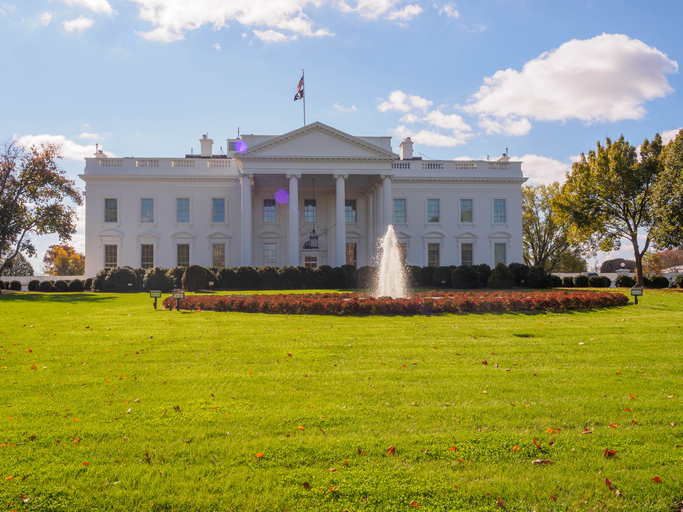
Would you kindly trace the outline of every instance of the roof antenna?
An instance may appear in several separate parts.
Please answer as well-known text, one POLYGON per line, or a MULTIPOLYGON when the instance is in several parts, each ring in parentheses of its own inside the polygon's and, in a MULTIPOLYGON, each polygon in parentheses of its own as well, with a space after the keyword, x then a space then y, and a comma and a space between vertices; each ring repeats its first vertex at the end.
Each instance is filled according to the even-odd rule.
POLYGON ((240 137, 240 129, 238 126, 237 136, 238 140, 240 137))

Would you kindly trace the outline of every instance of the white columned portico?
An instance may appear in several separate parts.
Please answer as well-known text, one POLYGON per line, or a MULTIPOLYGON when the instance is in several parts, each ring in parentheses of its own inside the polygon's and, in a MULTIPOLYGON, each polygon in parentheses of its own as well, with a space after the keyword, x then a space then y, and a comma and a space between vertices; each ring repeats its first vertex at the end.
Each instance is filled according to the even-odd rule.
POLYGON ((241 266, 251 266, 252 262, 252 198, 251 181, 254 174, 243 174, 240 176, 241 190, 241 266))
POLYGON ((382 224, 383 230, 380 236, 384 236, 389 226, 393 221, 393 211, 392 188, 392 175, 381 175, 382 181, 382 196, 383 194, 382 203, 382 224))
POLYGON ((335 249, 335 265, 338 267, 346 263, 346 237, 345 202, 345 181, 348 177, 348 174, 335 174, 336 188, 335 220, 336 226, 335 249))
POLYGON ((373 191, 369 189, 366 193, 366 205, 367 217, 366 221, 367 237, 368 242, 367 245, 367 259, 368 265, 372 265, 374 256, 374 248, 375 244, 374 241, 373 224, 374 220, 373 209, 373 191))
POLYGON ((286 174, 289 181, 289 214, 288 237, 288 265, 295 266, 299 266, 300 262, 299 257, 299 201, 298 194, 300 174, 286 174))

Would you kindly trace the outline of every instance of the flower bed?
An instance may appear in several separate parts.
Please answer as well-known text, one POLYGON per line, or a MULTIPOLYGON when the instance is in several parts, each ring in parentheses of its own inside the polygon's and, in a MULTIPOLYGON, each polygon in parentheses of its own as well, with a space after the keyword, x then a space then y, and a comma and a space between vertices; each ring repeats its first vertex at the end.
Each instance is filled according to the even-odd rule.
MULTIPOLYGON (((628 297, 621 293, 587 291, 583 292, 526 292, 479 291, 475 292, 422 292, 408 299, 374 298, 360 293, 322 294, 282 294, 241 296, 219 295, 198 295, 188 296, 180 302, 180 309, 231 312, 294 314, 324 314, 343 315, 354 314, 399 315, 451 313, 513 312, 522 311, 558 311, 623 306, 629 302, 628 297)), ((174 309, 177 303, 171 296, 162 301, 165 308, 174 309)))

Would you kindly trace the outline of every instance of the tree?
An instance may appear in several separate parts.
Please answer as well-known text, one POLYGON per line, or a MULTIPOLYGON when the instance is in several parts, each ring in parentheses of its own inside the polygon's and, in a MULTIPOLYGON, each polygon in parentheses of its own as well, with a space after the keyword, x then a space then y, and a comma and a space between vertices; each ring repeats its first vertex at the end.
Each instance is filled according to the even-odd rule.
POLYGON ((76 230, 74 208, 64 203, 68 199, 78 205, 82 204, 82 196, 75 186, 74 181, 67 179, 65 171, 59 168, 57 161, 61 157, 60 148, 52 144, 45 144, 38 148, 34 146, 27 150, 13 142, 5 144, 0 154, 0 262, 0 275, 15 259, 21 251, 30 256, 36 256, 35 249, 30 239, 31 234, 40 235, 56 233, 61 241, 69 240, 76 230))
POLYGON ((65 276, 79 276, 84 274, 85 268, 85 256, 77 252, 71 245, 52 245, 47 250, 43 260, 45 267, 45 272, 48 275, 65 276))
POLYGON ((635 255, 637 285, 643 286, 642 257, 650 246, 649 230, 652 225, 652 188, 661 169, 660 162, 662 147, 661 137, 657 133, 652 142, 645 140, 641 146, 639 159, 637 150, 621 137, 614 143, 607 137, 605 147, 598 142, 596 150, 591 150, 587 156, 582 153, 579 162, 574 163, 565 183, 556 201, 557 210, 564 221, 571 225, 569 235, 571 240, 588 243, 606 252, 619 249, 622 237, 631 241, 635 255), (639 229, 648 233, 642 248, 638 238, 639 229))
POLYGON ((664 269, 679 269, 683 268, 683 249, 679 248, 674 249, 667 249, 660 251, 656 253, 658 255, 663 268, 664 269))
POLYGON ((643 255, 643 269, 645 273, 650 274, 659 274, 663 269, 662 263, 658 253, 650 251, 643 255))
POLYGON ((568 225, 560 220, 553 210, 553 202, 560 190, 560 186, 557 181, 549 185, 540 184, 534 187, 530 186, 523 186, 523 231, 524 263, 529 266, 543 267, 549 272, 556 271, 561 263, 570 264, 569 259, 565 257, 569 255, 580 257, 581 250, 571 244, 568 238, 568 225))
POLYGON ((633 260, 628 260, 621 258, 615 258, 606 260, 602 263, 600 269, 600 273, 613 273, 621 269, 636 270, 636 262, 633 260), (625 265, 622 267, 622 263, 625 265))
POLYGON ((659 248, 671 248, 683 246, 683 129, 681 129, 675 138, 669 142, 662 152, 662 167, 661 178, 653 189, 653 212, 654 224, 651 234, 654 244, 659 248))
POLYGON ((35 275, 34 270, 32 266, 28 260, 20 253, 19 253, 11 263, 10 265, 5 268, 4 275, 9 276, 31 276, 35 275))
POLYGON ((577 248, 560 254, 557 259, 557 263, 554 269, 555 272, 576 273, 586 272, 588 267, 587 261, 582 257, 581 250, 577 248))

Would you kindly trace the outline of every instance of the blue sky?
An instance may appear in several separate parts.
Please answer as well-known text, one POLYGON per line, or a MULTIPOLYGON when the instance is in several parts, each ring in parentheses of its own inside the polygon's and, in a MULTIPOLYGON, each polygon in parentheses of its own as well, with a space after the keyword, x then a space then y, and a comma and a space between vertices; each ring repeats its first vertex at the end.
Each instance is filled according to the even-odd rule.
MULTIPOLYGON (((75 178, 97 142, 111 156, 180 156, 199 148, 198 138, 207 131, 217 147, 241 133, 281 134, 303 125, 301 101, 293 102, 302 67, 306 69, 306 121, 320 121, 355 135, 393 135, 394 149, 405 135, 413 136, 416 151, 430 158, 498 158, 508 147, 510 156, 524 160, 523 168, 531 184, 561 180, 576 155, 594 148, 597 141, 624 135, 634 146, 658 132, 668 138, 683 126, 680 65, 683 61, 680 22, 683 17, 683 1, 659 1, 655 6, 641 1, 558 2, 502 0, 467 2, 392 0, 85 0, 0 1, 0 44, 3 50, 3 78, 0 82, 0 140, 18 139, 26 144, 50 140, 64 144, 64 168, 75 178)), ((47 237, 36 240, 40 258, 32 260, 37 271, 45 248, 56 240, 47 237)), ((83 249, 83 220, 73 244, 83 249)), ((631 244, 626 242, 618 255, 632 257, 631 244)))

